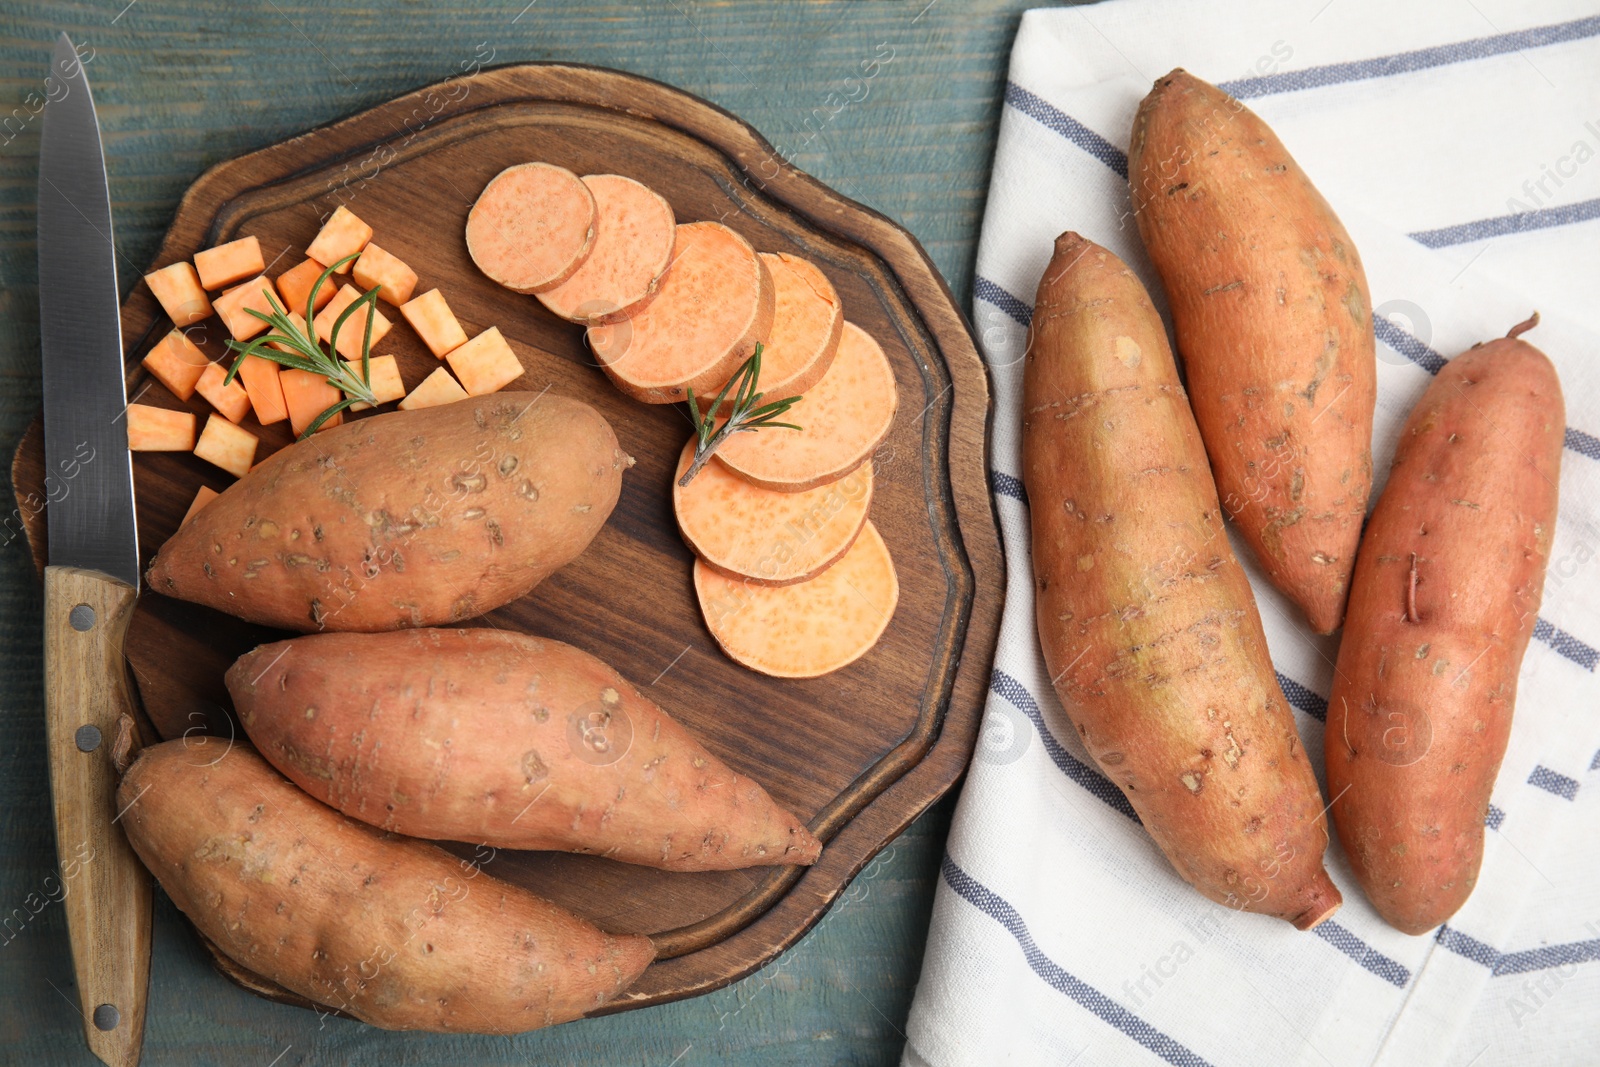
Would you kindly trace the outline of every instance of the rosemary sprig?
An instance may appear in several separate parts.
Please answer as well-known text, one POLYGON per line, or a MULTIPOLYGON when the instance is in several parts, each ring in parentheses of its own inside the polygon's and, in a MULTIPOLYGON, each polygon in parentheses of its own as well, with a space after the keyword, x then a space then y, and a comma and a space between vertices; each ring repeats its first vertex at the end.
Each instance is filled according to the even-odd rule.
POLYGON ((234 380, 246 358, 256 355, 281 365, 321 375, 327 382, 344 393, 344 398, 321 413, 297 438, 304 441, 331 418, 359 401, 375 407, 377 402, 370 385, 370 348, 373 317, 376 311, 379 286, 367 291, 342 312, 334 322, 326 351, 314 334, 315 297, 323 285, 340 267, 356 258, 358 254, 352 254, 327 267, 308 292, 303 329, 295 324, 270 289, 266 292, 273 311, 269 314, 248 307, 248 313, 268 324, 271 330, 245 344, 231 339, 226 343, 229 349, 239 353, 228 372, 224 384, 234 380), (337 343, 341 327, 364 304, 372 310, 366 315, 359 378, 338 355, 337 343), (285 345, 290 350, 268 347, 274 344, 285 345))
POLYGON ((702 414, 697 407, 692 386, 688 390, 687 400, 696 426, 697 443, 693 461, 677 484, 686 488, 721 445, 735 434, 770 427, 798 430, 803 428, 791 423, 774 421, 804 398, 795 396, 761 405, 764 394, 757 391, 763 345, 757 342, 752 355, 723 387, 707 411, 702 414), (726 420, 718 427, 717 414, 731 389, 735 390, 733 404, 726 420))

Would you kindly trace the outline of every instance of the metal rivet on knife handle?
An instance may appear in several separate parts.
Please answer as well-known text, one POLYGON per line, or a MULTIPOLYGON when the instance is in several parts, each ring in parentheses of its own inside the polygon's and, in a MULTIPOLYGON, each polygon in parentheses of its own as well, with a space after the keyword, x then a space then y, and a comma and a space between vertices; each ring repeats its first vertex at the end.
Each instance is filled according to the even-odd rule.
POLYGON ((102 733, 95 725, 87 724, 78 728, 74 737, 76 747, 81 751, 86 753, 91 752, 98 748, 102 740, 102 733))
POLYGON ((96 617, 94 609, 87 604, 78 604, 72 608, 69 614, 69 623, 73 629, 79 632, 87 632, 95 625, 96 617))
POLYGON ((94 1009, 92 1018, 96 1027, 103 1031, 109 1031, 116 1028, 120 1020, 120 1014, 115 1005, 108 1003, 102 1003, 94 1009))

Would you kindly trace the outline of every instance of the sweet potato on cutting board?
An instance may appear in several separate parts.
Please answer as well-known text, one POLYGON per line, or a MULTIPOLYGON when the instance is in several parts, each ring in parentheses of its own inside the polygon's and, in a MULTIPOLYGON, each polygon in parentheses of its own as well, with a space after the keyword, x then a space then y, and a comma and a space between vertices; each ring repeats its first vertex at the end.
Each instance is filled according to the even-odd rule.
POLYGON ((515 600, 579 554, 599 531, 618 499, 622 472, 631 463, 603 416, 580 401, 548 393, 499 393, 439 407, 381 414, 330 429, 271 455, 170 539, 148 567, 151 590, 217 608, 253 622, 295 630, 385 630, 461 621, 515 600))
POLYGON ((262 646, 238 659, 226 679, 241 721, 260 753, 312 796, 374 826, 415 836, 511 848, 581 852, 679 872, 814 862, 822 847, 801 822, 774 802, 758 783, 736 774, 606 663, 562 642, 490 629, 425 629, 383 634, 321 634, 262 646))
POLYGON ((595 239, 595 200, 589 188, 572 172, 550 163, 534 162, 508 167, 489 182, 468 214, 465 243, 474 262, 485 275, 502 286, 520 293, 536 293, 554 288, 572 276, 588 257, 595 239))
POLYGON ((1393 466, 1361 543, 1327 717, 1325 754, 1334 821, 1354 869, 1372 903, 1390 924, 1407 933, 1420 934, 1448 920, 1471 894, 1481 867, 1487 807, 1511 728, 1520 665, 1536 620, 1555 525, 1565 421, 1561 387, 1549 359, 1514 333, 1454 358, 1439 372, 1401 430, 1393 466))
POLYGON ((118 803, 129 842, 178 908, 231 960, 291 991, 384 1029, 500 1034, 524 1031, 575 1019, 609 1002, 635 981, 655 955, 648 937, 607 934, 587 921, 434 846, 381 832, 342 816, 298 790, 242 742, 196 735, 146 748, 130 766, 119 788, 118 803))
POLYGON ((592 250, 581 266, 562 284, 536 294, 539 301, 553 313, 572 322, 588 325, 619 321, 642 309, 657 292, 659 281, 671 263, 675 237, 675 215, 667 200, 638 181, 618 174, 585 175, 581 180, 589 189, 596 204, 595 235, 592 250))
POLYGON ((1167 291, 1192 403, 1224 506, 1274 584, 1303 609, 1314 631, 1330 634, 1340 623, 1371 485, 1371 443, 1376 371, 1368 289, 1358 251, 1337 217, 1268 126, 1239 102, 1180 69, 1158 80, 1136 113, 1129 152, 1129 177, 1139 232, 1167 291))
POLYGON ((1305 930, 1332 915, 1342 898, 1321 864, 1328 838, 1318 786, 1275 678, 1249 582, 1230 548, 1204 450, 1157 313, 1139 281, 1115 255, 1073 233, 1061 234, 1038 290, 1024 372, 1023 475, 1031 505, 1037 620, 1044 656, 1063 706, 1101 772, 1120 787, 1178 873, 1208 897, 1227 906, 1277 916, 1305 930))

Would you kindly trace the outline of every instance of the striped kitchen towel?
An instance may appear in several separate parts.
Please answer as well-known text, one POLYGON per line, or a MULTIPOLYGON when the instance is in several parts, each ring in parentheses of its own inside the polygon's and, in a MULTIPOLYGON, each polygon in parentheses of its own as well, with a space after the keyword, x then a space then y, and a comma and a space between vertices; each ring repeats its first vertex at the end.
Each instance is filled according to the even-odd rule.
MULTIPOLYGON (((983 732, 950 835, 904 1062, 912 1067, 1012 1064, 1456 1065, 1600 1063, 1600 685, 1600 301, 1600 18, 1594 1, 1413 3, 1378 0, 1114 0, 1091 7, 1028 12, 1015 41, 978 260, 973 318, 996 391, 991 478, 1009 566, 1006 606, 983 732), (1075 229, 1125 258, 1165 307, 1130 214, 1125 153, 1132 116, 1154 78, 1179 65, 1226 87, 1269 121, 1336 208, 1362 251, 1373 295, 1380 372, 1373 465, 1385 472, 1403 418, 1445 360, 1540 310, 1544 321, 1528 338, 1556 362, 1569 406, 1559 520, 1541 614, 1523 667, 1515 727, 1490 810, 1483 876, 1470 902, 1437 933, 1412 938, 1387 927, 1364 899, 1336 842, 1327 859, 1346 906, 1312 933, 1210 903, 1182 882, 1078 742, 1054 697, 1034 633, 1027 497, 1018 475, 1020 368, 1033 295, 1057 233, 1075 229)), ((1250 570, 1279 679, 1318 773, 1336 638, 1314 637, 1289 603, 1250 570)))

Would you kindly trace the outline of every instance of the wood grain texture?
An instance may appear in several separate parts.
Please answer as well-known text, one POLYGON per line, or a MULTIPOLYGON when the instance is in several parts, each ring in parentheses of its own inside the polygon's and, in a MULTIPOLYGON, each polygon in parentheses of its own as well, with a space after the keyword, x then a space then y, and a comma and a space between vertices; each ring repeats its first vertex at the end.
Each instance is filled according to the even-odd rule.
MULTIPOLYGON (((25 116, 0 136, 0 196, 9 223, 0 234, 0 444, 6 455, 39 406, 33 205, 38 142, 27 99, 41 86, 54 33, 62 29, 97 51, 89 66, 105 136, 124 290, 151 261, 183 190, 207 167, 452 73, 484 45, 498 62, 557 59, 606 64, 659 78, 718 103, 749 121, 801 168, 904 224, 917 236, 965 306, 1011 38, 1027 0, 774 2, 766 0, 640 6, 620 0, 456 5, 285 2, 243 6, 205 0, 179 8, 143 0, 113 23, 123 5, 0 2, 1 51, 15 76, 0 86, 0 114, 25 116), (864 99, 816 114, 881 43, 895 51, 864 99)), ((203 950, 159 894, 148 1047, 149 1062, 306 1063, 337 1059, 362 1066, 441 1062, 599 1065, 733 1062, 764 1065, 898 1062, 951 804, 947 799, 866 868, 810 934, 756 975, 705 997, 499 1041, 439 1040, 392 1035, 245 997, 215 975, 203 950)), ((40 599, 32 563, 19 537, 0 535, 0 790, 0 906, 6 919, 0 963, 0 1043, 19 1063, 94 1063, 80 1039, 65 928, 51 888, 54 864, 41 716, 40 599)), ((5 502, 10 532, 37 501, 5 502)))
MULTIPOLYGON (((585 856, 490 851, 493 872, 616 932, 652 935, 659 959, 607 1012, 705 993, 755 969, 802 935, 871 856, 956 781, 972 751, 998 626, 1003 564, 987 487, 987 379, 965 324, 940 278, 907 232, 780 161, 759 135, 730 115, 662 84, 600 68, 523 64, 452 79, 210 170, 186 193, 153 266, 186 260, 203 248, 254 235, 281 270, 300 260, 323 219, 341 204, 357 212, 387 249, 423 269, 422 285, 442 288, 470 335, 497 324, 526 368, 515 387, 582 399, 599 408, 635 460, 616 511, 589 549, 526 596, 474 623, 560 639, 596 654, 655 697, 715 753, 802 817, 828 848, 813 867, 677 875, 585 856), (899 565, 901 598, 886 632, 869 655, 819 680, 773 679, 737 666, 716 650, 687 581, 690 558, 671 516, 671 479, 689 427, 679 409, 633 403, 598 373, 580 329, 491 282, 475 269, 461 236, 475 196, 502 169, 531 158, 583 173, 613 172, 651 183, 685 220, 719 219, 764 252, 802 254, 827 272, 852 320, 881 343, 908 409, 876 451, 874 520, 899 565), (355 181, 343 177, 348 159, 361 160, 355 181)), ((200 720, 232 738, 234 722, 215 722, 216 660, 232 660, 261 642, 262 628, 150 592, 141 599, 126 649, 145 710, 164 739, 182 737, 200 720)), ((196 491, 215 474, 193 455, 143 452, 134 463, 144 563, 172 534, 196 491)), ((181 403, 152 380, 138 359, 172 327, 147 287, 136 287, 122 306, 131 398, 175 408, 181 403)), ((409 384, 421 381, 439 362, 407 330, 384 338, 409 384)), ((12 474, 19 488, 43 493, 42 435, 32 428, 17 451, 12 474)), ((188 333, 216 361, 228 356, 214 324, 188 333)), ((270 450, 289 444, 290 430, 243 422, 270 450)), ((48 510, 28 516, 29 542, 42 553, 48 510)))
POLYGON ((137 597, 134 588, 101 573, 65 566, 51 566, 44 571, 45 621, 46 726, 59 867, 69 887, 64 899, 85 1038, 91 1051, 110 1067, 137 1067, 142 1047, 151 945, 152 881, 119 826, 116 789, 129 752, 118 749, 119 719, 132 725, 135 711, 128 688, 122 648, 137 597))

